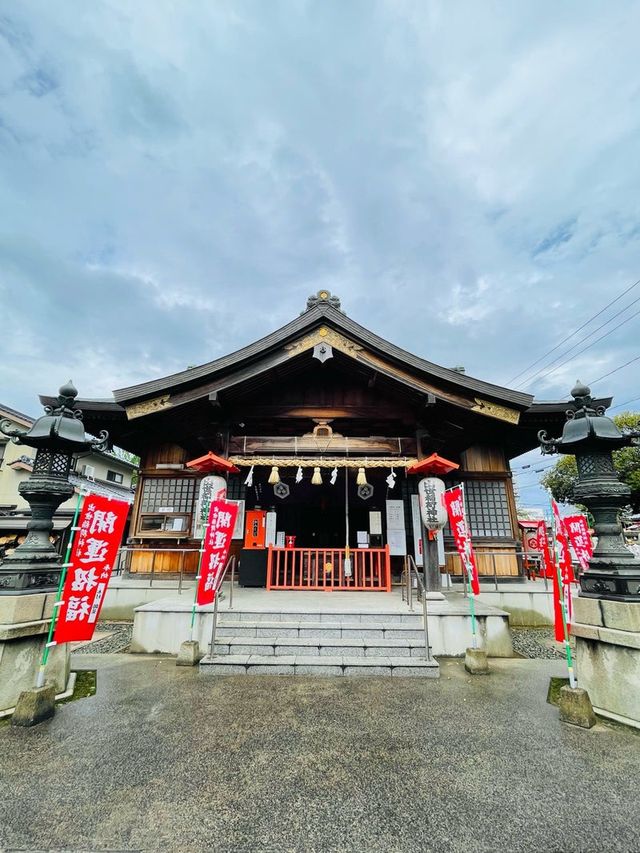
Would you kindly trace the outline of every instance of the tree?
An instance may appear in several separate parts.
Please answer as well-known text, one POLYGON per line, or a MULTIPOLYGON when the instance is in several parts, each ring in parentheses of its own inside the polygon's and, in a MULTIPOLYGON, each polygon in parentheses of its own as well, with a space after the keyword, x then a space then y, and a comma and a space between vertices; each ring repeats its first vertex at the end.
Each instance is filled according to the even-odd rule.
MULTIPOLYGON (((573 492, 577 479, 577 469, 575 457, 571 455, 564 455, 558 461, 555 466, 545 473, 541 480, 542 485, 550 490, 554 498, 559 502, 573 502, 573 492)), ((640 447, 631 446, 613 452, 614 466, 621 479, 631 490, 630 502, 635 513, 640 509, 640 447)), ((613 420, 620 429, 626 428, 638 428, 640 424, 640 413, 625 412, 614 416, 613 420)))

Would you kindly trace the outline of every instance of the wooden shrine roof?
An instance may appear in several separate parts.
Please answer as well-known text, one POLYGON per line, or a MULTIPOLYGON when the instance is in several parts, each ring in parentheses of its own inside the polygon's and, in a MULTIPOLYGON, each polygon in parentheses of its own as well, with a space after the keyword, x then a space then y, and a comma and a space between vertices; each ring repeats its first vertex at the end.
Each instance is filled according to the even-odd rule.
MULTIPOLYGON (((112 400, 77 400, 89 432, 107 428, 115 443, 137 452, 152 437, 186 443, 194 455, 215 448, 217 424, 237 414, 236 421, 251 419, 256 435, 279 435, 268 431, 273 425, 273 409, 280 407, 277 416, 293 418, 290 434, 314 417, 326 417, 322 403, 301 403, 286 397, 286 382, 307 389, 332 377, 342 388, 375 387, 375 398, 333 405, 331 417, 339 419, 349 435, 359 435, 353 427, 366 423, 370 435, 415 436, 415 426, 426 426, 435 439, 434 450, 471 443, 471 439, 482 441, 489 431, 513 456, 536 445, 538 429, 561 429, 568 403, 563 401, 536 403, 531 395, 489 383, 427 361, 387 341, 344 315, 336 298, 322 291, 300 316, 252 344, 214 361, 157 379, 114 391, 112 400), (322 364, 311 355, 321 343, 332 347, 333 357, 322 364), (437 444, 437 419, 443 434, 459 437, 437 444)), ((52 404, 51 397, 41 397, 43 403, 52 404)), ((611 399, 598 401, 609 406, 611 399)))
POLYGON ((450 384, 524 409, 531 405, 533 398, 530 394, 509 389, 471 377, 420 358, 385 340, 349 318, 342 312, 329 303, 316 305, 274 332, 243 348, 209 363, 154 380, 114 391, 115 402, 125 404, 154 395, 177 392, 180 388, 210 378, 249 363, 261 360, 275 349, 294 340, 304 334, 325 325, 345 334, 352 341, 375 351, 382 356, 421 374, 427 374, 450 384))

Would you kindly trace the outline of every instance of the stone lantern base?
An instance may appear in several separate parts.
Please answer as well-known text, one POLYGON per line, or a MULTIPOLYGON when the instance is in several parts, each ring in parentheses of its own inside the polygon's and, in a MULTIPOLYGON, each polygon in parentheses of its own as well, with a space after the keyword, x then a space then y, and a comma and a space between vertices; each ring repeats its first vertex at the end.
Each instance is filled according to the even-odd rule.
POLYGON ((571 633, 576 639, 576 665, 578 684, 587 690, 595 712, 604 716, 640 729, 640 601, 630 602, 590 598, 579 596, 573 598, 574 622, 571 626, 571 633))
MULTIPOLYGON (((15 707, 21 692, 34 688, 44 646, 47 638, 56 592, 0 596, 0 713, 15 707)), ((68 643, 51 649, 46 670, 46 681, 55 687, 56 694, 65 692, 69 676, 69 652, 68 643)))

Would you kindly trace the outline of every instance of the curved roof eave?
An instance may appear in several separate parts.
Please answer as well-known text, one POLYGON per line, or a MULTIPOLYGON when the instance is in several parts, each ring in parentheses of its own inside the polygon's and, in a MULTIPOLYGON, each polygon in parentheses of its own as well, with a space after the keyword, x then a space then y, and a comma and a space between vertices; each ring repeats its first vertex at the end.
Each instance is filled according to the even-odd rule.
POLYGON ((532 405, 533 395, 495 385, 435 364, 418 357, 387 341, 349 318, 340 311, 327 304, 313 307, 279 329, 247 346, 211 362, 158 379, 115 390, 113 394, 116 402, 125 403, 148 396, 165 392, 172 388, 209 377, 228 368, 249 360, 272 348, 281 344, 324 321, 377 350, 384 355, 416 370, 457 386, 498 400, 505 401, 525 409, 532 405))

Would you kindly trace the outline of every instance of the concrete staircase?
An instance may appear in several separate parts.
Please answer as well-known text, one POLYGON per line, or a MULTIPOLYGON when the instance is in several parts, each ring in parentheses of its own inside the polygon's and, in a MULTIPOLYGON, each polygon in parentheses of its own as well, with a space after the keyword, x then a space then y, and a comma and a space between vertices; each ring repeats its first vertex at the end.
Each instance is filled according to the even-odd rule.
POLYGON ((439 666, 434 659, 426 661, 422 617, 416 614, 380 613, 262 612, 239 611, 219 615, 214 654, 206 657, 199 663, 202 674, 219 675, 255 674, 279 675, 439 677, 439 666))

